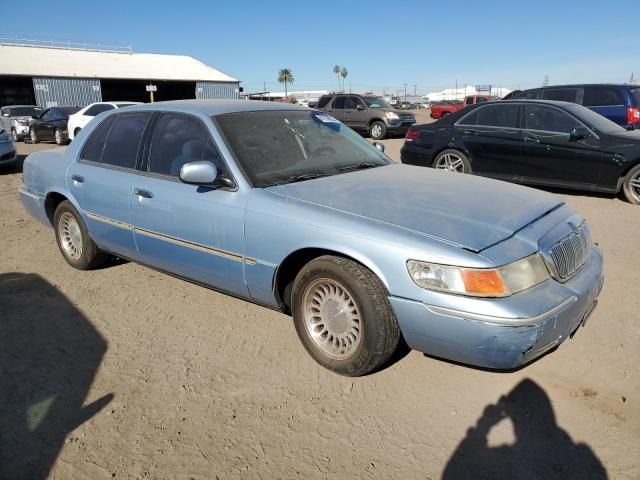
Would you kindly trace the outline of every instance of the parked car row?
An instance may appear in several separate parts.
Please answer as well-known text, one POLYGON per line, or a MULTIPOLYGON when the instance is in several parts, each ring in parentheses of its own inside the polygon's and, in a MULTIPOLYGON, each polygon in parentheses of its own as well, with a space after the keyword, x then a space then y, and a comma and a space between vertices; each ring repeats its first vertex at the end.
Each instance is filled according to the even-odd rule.
POLYGON ((629 202, 640 205, 640 130, 629 130, 583 106, 561 101, 515 99, 476 104, 450 114, 435 123, 412 126, 407 133, 405 142, 401 150, 402 163, 431 167, 455 172, 468 173, 527 184, 614 193, 622 191, 629 202))
MULTIPOLYGON (((603 284, 603 257, 584 219, 555 195, 495 180, 394 163, 343 123, 325 112, 281 103, 199 100, 138 105, 106 112, 85 126, 86 132, 67 148, 35 152, 26 159, 20 196, 27 211, 44 224, 53 227, 60 252, 71 267, 86 270, 100 265, 111 255, 133 260, 208 287, 291 314, 299 338, 310 355, 323 366, 342 375, 360 376, 385 366, 402 338, 414 349, 451 360, 494 369, 510 369, 527 363, 556 347, 583 326, 594 309, 603 284)), ((539 129, 546 116, 534 108, 548 108, 544 102, 509 101, 479 105, 447 116, 437 124, 464 130, 489 138, 492 130, 527 131, 544 153, 546 137, 560 135, 539 129), (497 104, 496 122, 513 126, 484 128, 484 117, 497 104)), ((352 95, 333 95, 319 100, 335 116, 362 113, 361 129, 373 118, 386 128, 394 124, 396 112, 379 99, 352 95)), ((412 126, 403 155, 415 148, 416 160, 421 149, 439 140, 440 134, 412 126)), ((575 131, 581 142, 601 141, 604 128, 595 130, 589 118, 587 131, 575 131)), ((516 146, 497 155, 513 160, 516 146)), ((502 152, 503 142, 495 141, 494 152, 502 152)), ((559 104, 555 113, 574 112, 559 104)))

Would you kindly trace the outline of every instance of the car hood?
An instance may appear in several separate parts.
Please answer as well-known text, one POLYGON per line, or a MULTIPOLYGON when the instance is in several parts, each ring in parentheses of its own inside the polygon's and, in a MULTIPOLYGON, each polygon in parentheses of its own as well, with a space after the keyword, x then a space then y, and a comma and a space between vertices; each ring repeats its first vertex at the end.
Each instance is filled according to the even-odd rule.
POLYGON ((295 183, 269 187, 268 191, 294 199, 365 218, 441 240, 475 252, 483 250, 512 236, 519 230, 562 205, 563 201, 557 196, 529 188, 495 180, 420 167, 397 164, 295 183))

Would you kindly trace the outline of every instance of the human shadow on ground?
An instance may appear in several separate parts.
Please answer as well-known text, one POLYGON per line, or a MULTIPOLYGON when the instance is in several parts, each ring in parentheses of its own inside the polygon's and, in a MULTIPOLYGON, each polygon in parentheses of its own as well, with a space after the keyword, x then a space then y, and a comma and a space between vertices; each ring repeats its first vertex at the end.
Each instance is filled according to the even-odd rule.
POLYGON ((557 425, 552 403, 543 389, 530 379, 526 379, 521 382, 507 395, 500 398, 497 403, 487 406, 478 422, 468 432, 451 457, 442 476, 442 480, 487 479, 496 479, 525 480, 544 479, 583 480, 608 478, 605 468, 588 445, 574 442, 568 433, 557 425), (512 421, 516 439, 513 444, 490 447, 488 443, 488 436, 491 429, 506 417, 512 421))
POLYGON ((0 479, 24 479, 35 480, 47 478, 68 434, 92 417, 111 401, 113 394, 105 395, 89 404, 84 403, 107 347, 107 343, 89 321, 64 295, 37 274, 3 273, 0 277, 0 479))

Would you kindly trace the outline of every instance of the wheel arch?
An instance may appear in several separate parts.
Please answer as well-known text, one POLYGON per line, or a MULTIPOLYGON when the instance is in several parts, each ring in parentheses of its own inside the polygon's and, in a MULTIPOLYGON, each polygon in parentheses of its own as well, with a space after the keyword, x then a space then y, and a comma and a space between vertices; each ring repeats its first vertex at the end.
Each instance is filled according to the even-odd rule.
POLYGON ((44 205, 46 216, 53 227, 55 210, 57 209, 58 205, 64 201, 69 201, 78 212, 82 216, 81 210, 78 205, 74 198, 67 192, 62 191, 58 190, 51 190, 46 193, 45 198, 44 205))
POLYGON ((379 118, 375 117, 377 118, 372 118, 368 123, 368 128, 370 128, 373 123, 376 122, 380 122, 386 125, 386 124, 383 119, 379 118))
POLYGON ((305 247, 296 250, 287 255, 275 270, 273 280, 273 291, 277 302, 285 313, 290 313, 290 296, 292 284, 295 278, 302 268, 311 261, 319 257, 326 255, 331 255, 348 259, 365 267, 378 277, 388 291, 388 284, 385 277, 380 270, 371 259, 361 254, 350 249, 342 249, 319 247, 305 247))

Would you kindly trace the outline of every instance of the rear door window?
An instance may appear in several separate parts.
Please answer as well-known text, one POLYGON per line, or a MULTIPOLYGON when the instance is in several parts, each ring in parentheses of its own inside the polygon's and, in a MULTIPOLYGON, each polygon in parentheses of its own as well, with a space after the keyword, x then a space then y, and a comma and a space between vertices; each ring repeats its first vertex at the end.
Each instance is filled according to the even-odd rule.
POLYGON ((333 108, 336 109, 344 109, 345 107, 345 97, 343 96, 337 96, 333 103, 333 108))
POLYGON ((568 134, 576 127, 580 125, 579 122, 572 117, 556 108, 538 105, 525 105, 525 128, 529 130, 536 130, 563 133, 568 134))
POLYGON ((516 128, 517 111, 518 105, 491 105, 477 109, 477 126, 489 126, 513 128, 516 128))
POLYGON ((123 168, 134 169, 136 165, 137 158, 143 132, 151 114, 142 111, 141 113, 124 114, 116 116, 113 126, 111 128, 105 144, 100 163, 123 168))
POLYGON ((632 95, 635 100, 635 104, 636 108, 640 108, 640 88, 634 88, 630 90, 632 95))
POLYGON ((625 104, 624 97, 620 91, 616 88, 610 87, 585 87, 583 105, 588 107, 605 106, 621 106, 625 104))
POLYGON ((542 95, 542 99, 548 100, 563 101, 575 103, 577 99, 577 88, 569 88, 567 89, 544 89, 542 95))

